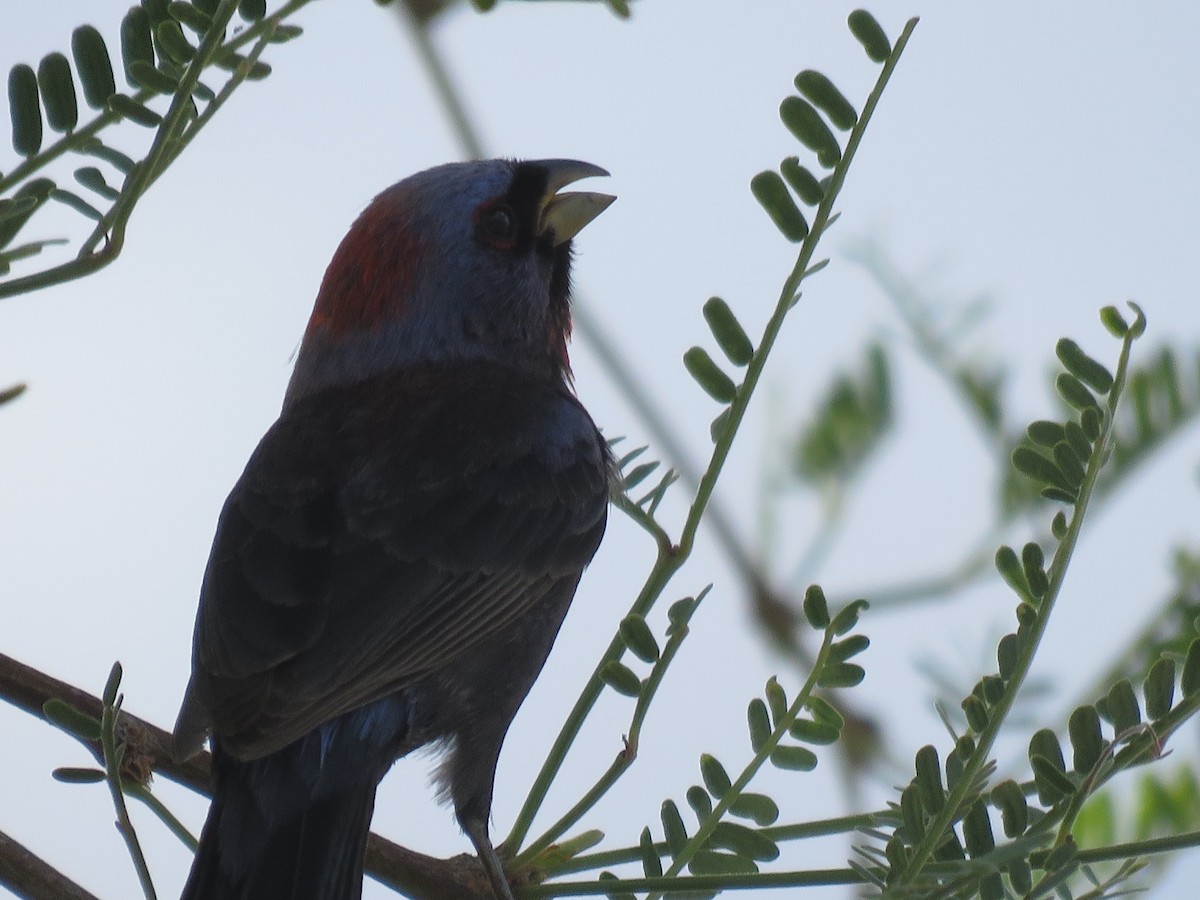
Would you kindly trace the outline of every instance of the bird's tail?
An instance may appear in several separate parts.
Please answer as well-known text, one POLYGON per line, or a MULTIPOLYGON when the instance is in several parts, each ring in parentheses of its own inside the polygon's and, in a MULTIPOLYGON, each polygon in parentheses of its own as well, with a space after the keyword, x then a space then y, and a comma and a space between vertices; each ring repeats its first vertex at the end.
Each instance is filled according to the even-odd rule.
POLYGON ((386 747, 371 740, 356 740, 359 711, 329 723, 279 751, 259 759, 238 760, 214 747, 215 793, 182 900, 357 900, 361 897, 365 849, 378 784, 395 757, 396 743, 386 747))

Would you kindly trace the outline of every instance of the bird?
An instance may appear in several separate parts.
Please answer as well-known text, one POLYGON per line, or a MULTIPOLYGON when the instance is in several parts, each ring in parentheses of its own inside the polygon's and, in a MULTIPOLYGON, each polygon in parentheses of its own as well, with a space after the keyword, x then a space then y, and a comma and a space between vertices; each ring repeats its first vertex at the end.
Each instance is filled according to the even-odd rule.
POLYGON ((378 785, 395 760, 430 744, 441 751, 434 783, 474 847, 497 900, 513 900, 512 889, 488 832, 496 769, 505 734, 549 654, 583 572, 602 542, 615 467, 607 443, 576 395, 568 351, 573 237, 616 199, 608 194, 560 189, 607 171, 576 159, 496 159, 443 164, 410 176, 383 191, 363 210, 338 247, 323 277, 277 420, 258 444, 222 508, 199 594, 190 675, 172 738, 175 758, 189 758, 211 741, 214 795, 182 900, 352 900, 361 896, 365 848, 378 785))

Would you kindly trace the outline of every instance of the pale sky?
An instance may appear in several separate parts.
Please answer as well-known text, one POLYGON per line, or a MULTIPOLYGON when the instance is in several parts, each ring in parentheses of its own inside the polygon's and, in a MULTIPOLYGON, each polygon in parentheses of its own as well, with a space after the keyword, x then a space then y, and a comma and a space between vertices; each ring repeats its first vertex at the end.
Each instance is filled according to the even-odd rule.
MULTIPOLYGON (((29 393, 0 412, 0 602, 3 652, 98 694, 114 658, 124 663, 126 708, 170 728, 187 678, 196 593, 220 504, 277 410, 318 281, 342 233, 374 194, 403 176, 461 154, 395 16, 361 1, 316 3, 297 18, 307 34, 267 53, 275 74, 243 89, 138 208, 121 259, 87 280, 0 303, 0 387, 25 380, 29 393)), ((1136 299, 1150 318, 1142 353, 1164 341, 1196 346, 1195 281, 1199 6, 1185 1, 1147 6, 1112 2, 971 4, 920 0, 872 7, 893 38, 911 14, 922 18, 848 178, 839 223, 823 247, 832 264, 804 286, 719 494, 752 541, 764 431, 802 420, 834 372, 856 365, 860 344, 881 334, 893 339, 901 426, 855 496, 849 520, 818 578, 832 596, 938 571, 970 547, 986 521, 990 471, 981 446, 941 384, 907 346, 894 310, 847 253, 854 239, 872 238, 949 310, 982 292, 994 306, 963 349, 1007 365, 1014 419, 1044 418, 1053 409, 1045 386, 1055 340, 1066 334, 1110 364, 1118 350, 1096 319, 1099 306, 1136 299)), ((434 34, 492 154, 585 159, 608 168, 617 203, 579 237, 575 284, 699 460, 707 457, 713 405, 684 371, 680 355, 695 342, 712 347, 699 307, 719 293, 757 336, 795 257, 747 191, 750 176, 802 151, 775 115, 799 69, 821 69, 859 106, 877 74, 843 24, 851 3, 642 0, 625 23, 597 4, 508 2, 487 16, 462 8, 446 16, 434 34)), ((667 796, 681 802, 704 751, 739 769, 748 756, 744 707, 773 672, 793 691, 800 677, 766 652, 749 626, 738 582, 706 538, 662 605, 711 583, 715 584, 652 714, 637 767, 581 826, 607 829, 609 848, 631 845, 667 796)), ((1060 710, 1168 590, 1170 549, 1197 540, 1195 431, 1174 442, 1087 530, 1034 675, 1063 687, 1045 714, 1060 710)), ((994 664, 994 639, 1011 628, 1013 598, 996 576, 950 603, 863 618, 873 644, 856 700, 884 721, 894 761, 868 789, 863 808, 879 808, 925 741, 946 745, 919 662, 974 678, 994 664)), ((26 715, 0 707, 0 826, 104 899, 139 896, 104 788, 58 785, 49 770, 91 761, 73 741, 26 715)), ((511 732, 498 777, 493 834, 502 839, 561 720, 648 571, 652 547, 616 512, 606 542, 587 574, 554 654, 511 732)), ((470 846, 426 787, 428 759, 401 762, 381 788, 374 829, 416 849, 449 856, 470 846)), ((72 28, 91 20, 115 49, 124 3, 62 0, 5 17, 4 66, 68 48, 72 28)), ((584 734, 538 824, 545 828, 610 763, 632 705, 609 696, 584 734)), ((814 773, 763 776, 790 822, 848 813, 832 753, 814 773)), ((572 352, 579 394, 605 432, 645 444, 647 432, 581 339, 572 352)), ((191 856, 150 815, 134 810, 161 897, 178 896, 191 856)), ((818 526, 815 504, 799 493, 787 503, 780 574, 818 526)), ((787 868, 843 866, 850 848, 841 839, 784 851, 787 868)), ((205 802, 161 779, 156 790, 197 831, 205 802)), ((1193 852, 1154 896, 1175 897, 1200 870, 1193 852)), ((677 533, 686 490, 678 486, 663 515, 677 533)), ((1195 742, 1183 740, 1168 767, 1195 758, 1195 742)), ((64 220, 47 216, 33 237, 54 236, 64 220)), ((132 125, 112 142, 133 148, 143 135, 132 125)), ((365 897, 394 896, 368 881, 365 897)), ((6 142, 0 170, 15 165, 6 142)), ((835 888, 803 896, 847 896, 835 888)))

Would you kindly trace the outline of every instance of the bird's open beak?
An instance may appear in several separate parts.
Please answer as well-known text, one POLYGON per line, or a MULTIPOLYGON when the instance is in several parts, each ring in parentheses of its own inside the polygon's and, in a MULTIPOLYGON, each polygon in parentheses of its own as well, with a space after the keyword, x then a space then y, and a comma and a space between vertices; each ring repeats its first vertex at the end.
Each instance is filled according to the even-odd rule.
POLYGON ((583 178, 610 175, 602 168, 586 162, 572 160, 544 160, 539 163, 549 171, 546 191, 540 203, 538 233, 551 235, 555 246, 561 245, 572 238, 611 204, 616 198, 611 195, 588 192, 578 192, 556 193, 562 188, 583 178))

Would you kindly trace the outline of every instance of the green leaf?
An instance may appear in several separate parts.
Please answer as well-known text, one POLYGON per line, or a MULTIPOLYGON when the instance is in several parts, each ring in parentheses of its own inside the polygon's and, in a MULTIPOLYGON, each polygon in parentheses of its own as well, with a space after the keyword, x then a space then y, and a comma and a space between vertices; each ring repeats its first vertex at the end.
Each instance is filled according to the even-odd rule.
POLYGON ((299 26, 288 24, 278 24, 270 35, 270 43, 285 43, 295 39, 303 34, 303 29, 299 26))
POLYGON ((779 745, 771 752, 770 757, 772 764, 781 769, 792 771, 812 771, 818 763, 817 755, 805 747, 779 745))
MULTIPOLYGON (((155 63, 153 45, 150 29, 150 21, 146 10, 139 6, 132 6, 122 20, 121 33, 122 56, 126 80, 132 85, 137 86, 138 82, 131 70, 131 64, 138 60, 152 67, 155 63)), ((111 108, 111 97, 106 100, 106 104, 111 108)))
POLYGON ((1056 355, 1068 371, 1094 390, 1102 394, 1107 394, 1112 388, 1114 381, 1113 376, 1105 366, 1082 351, 1078 344, 1067 338, 1062 338, 1056 344, 1056 355))
POLYGON ((77 72, 82 86, 85 100, 91 108, 99 110, 104 109, 107 99, 116 89, 111 59, 103 38, 97 29, 89 25, 82 25, 74 30, 71 44, 77 72))
POLYGON ((75 177, 78 182, 108 200, 115 200, 120 196, 119 192, 107 184, 101 171, 95 167, 87 166, 76 170, 75 177))
POLYGON ((1049 583, 1044 568, 1044 556, 1041 546, 1035 542, 1028 542, 1022 550, 1022 565, 1026 581, 1032 596, 1039 600, 1044 598, 1049 588, 1049 583))
POLYGON ((845 131, 852 129, 859 119, 855 108, 828 78, 820 72, 810 69, 800 72, 795 79, 795 85, 802 95, 826 114, 836 127, 845 131))
POLYGON ((1042 867, 1048 872, 1054 872, 1061 869, 1066 869, 1073 866, 1078 853, 1077 848, 1069 834, 1064 842, 1053 848, 1042 863, 1042 867))
POLYGON ((1030 587, 1026 579, 1025 571, 1015 551, 1007 545, 1002 545, 996 552, 994 560, 997 569, 1006 583, 1021 597, 1031 596, 1030 587))
POLYGON ((1101 414, 1099 410, 1094 408, 1089 408, 1081 411, 1080 418, 1080 426, 1087 440, 1093 442, 1099 437, 1101 429, 1101 414))
POLYGON ((981 685, 983 698, 988 705, 999 703, 1004 694, 1004 680, 997 675, 988 675, 981 678, 979 684, 981 685))
POLYGON ((120 93, 114 93, 108 100, 108 106, 115 113, 137 124, 147 127, 157 127, 162 121, 162 116, 127 95, 120 93))
POLYGON ((251 22, 256 22, 262 19, 266 13, 266 0, 239 0, 238 5, 238 13, 244 19, 251 22))
POLYGON ((154 29, 154 34, 158 45, 165 57, 174 62, 182 65, 188 63, 195 54, 196 49, 185 37, 179 24, 172 20, 168 19, 157 24, 154 29))
POLYGON ((1079 458, 1071 444, 1066 441, 1062 441, 1054 446, 1053 451, 1054 460, 1059 469, 1071 485, 1073 490, 1077 491, 1085 476, 1084 461, 1079 458))
POLYGON ((921 840, 926 833, 925 814, 924 808, 921 798, 921 791, 915 782, 902 789, 900 805, 903 827, 910 842, 915 843, 921 840))
POLYGON ((728 305, 723 299, 713 296, 704 304, 703 315, 718 344, 731 362, 738 366, 746 366, 753 357, 753 344, 728 305))
POLYGON ((841 149, 833 133, 815 108, 801 97, 789 96, 782 101, 779 111, 780 117, 784 124, 801 143, 817 154, 818 162, 825 168, 833 168, 841 158, 841 149))
POLYGON ((635 614, 630 614, 623 619, 619 627, 619 631, 624 643, 638 658, 647 663, 654 663, 660 658, 660 651, 657 641, 643 617, 635 614))
POLYGON ((772 719, 776 726, 787 715, 789 706, 784 688, 778 682, 775 676, 772 676, 765 685, 764 693, 769 707, 772 719))
POLYGON ((1066 372, 1056 375, 1055 386, 1057 391, 1067 403, 1079 410, 1099 407, 1098 401, 1088 388, 1075 376, 1066 372))
POLYGON ((103 160, 107 162, 127 177, 137 166, 133 159, 121 152, 105 145, 97 139, 93 139, 81 143, 80 150, 83 152, 103 160))
POLYGON ((65 133, 73 130, 78 122, 78 108, 73 77, 70 65, 65 55, 59 52, 48 53, 41 61, 38 70, 38 82, 46 112, 47 122, 54 130, 65 133))
POLYGON ((650 829, 647 827, 642 830, 639 840, 639 847, 644 874, 648 877, 660 877, 663 871, 660 858, 654 844, 650 829))
POLYGON ((980 900, 1003 900, 1007 896, 1005 891, 1003 879, 999 872, 989 872, 981 878, 979 893, 980 900))
POLYGON ((1107 697, 1107 709, 1115 730, 1118 735, 1135 728, 1141 723, 1141 711, 1133 688, 1128 679, 1121 679, 1110 687, 1107 697))
POLYGON ((623 478, 622 484, 623 490, 627 493, 643 481, 658 468, 660 464, 658 461, 654 461, 638 465, 629 471, 623 478))
POLYGON ((673 634, 681 627, 686 625, 694 611, 697 603, 696 599, 691 597, 684 597, 672 603, 668 609, 668 619, 671 624, 666 633, 673 634))
POLYGON ((973 695, 969 695, 960 703, 970 728, 977 733, 984 732, 990 720, 986 705, 980 697, 973 695))
POLYGON ((754 753, 758 753, 770 737, 772 732, 771 725, 766 705, 761 699, 756 698, 751 700, 748 706, 747 715, 751 746, 754 753))
POLYGON ((1007 872, 1014 890, 1021 896, 1027 895, 1031 892, 1033 884, 1031 867, 1028 861, 1022 857, 1010 863, 1007 872))
POLYGON ((909 864, 910 856, 902 839, 898 835, 894 834, 886 843, 884 852, 889 868, 895 872, 904 870, 909 864))
POLYGON ((98 719, 79 710, 62 700, 54 697, 43 705, 43 714, 47 721, 66 732, 87 741, 99 741, 101 734, 101 725, 98 719))
POLYGON ((139 87, 145 88, 164 95, 172 95, 179 87, 179 81, 175 78, 162 70, 140 60, 135 60, 130 63, 129 69, 131 76, 139 87))
POLYGON ((1068 524, 1065 514, 1061 511, 1055 513, 1051 525, 1051 530, 1054 538, 1061 541, 1066 536, 1068 529, 1068 524))
POLYGON ((940 763, 936 748, 931 745, 925 745, 917 751, 915 758, 915 782, 919 790, 923 807, 935 814, 941 810, 944 804, 944 790, 942 784, 940 763))
POLYGON ((102 695, 102 701, 106 707, 115 707, 118 702, 118 692, 123 673, 122 667, 119 660, 112 665, 102 695))
POLYGON ((1036 755, 1030 760, 1034 775, 1034 780, 1042 803, 1050 805, 1074 793, 1075 785, 1066 775, 1064 771, 1044 756, 1036 755))
POLYGON ((103 213, 74 192, 57 187, 51 194, 52 198, 68 206, 84 216, 95 221, 103 220, 103 213))
POLYGON ((779 814, 778 806, 772 798, 763 794, 750 792, 743 792, 729 805, 729 811, 732 815, 751 820, 760 826, 765 827, 773 824, 778 820, 779 814))
POLYGON ((808 235, 809 229, 808 223, 791 196, 782 178, 775 171, 765 170, 752 178, 750 186, 753 195, 770 217, 781 233, 791 242, 798 243, 808 235))
POLYGON ((663 827, 665 840, 672 857, 677 856, 685 847, 688 837, 684 823, 677 806, 673 801, 668 799, 663 802, 660 811, 660 816, 663 827))
MULTIPOLYGON (((612 889, 605 892, 605 897, 609 900, 637 900, 636 896, 631 892, 612 889)), ((602 883, 619 882, 620 880, 615 874, 607 870, 602 870, 597 877, 597 882, 602 883)), ((478 4, 481 0, 472 0, 478 4)), ((495 0, 491 0, 494 4, 495 0)))
POLYGON ((709 431, 711 440, 715 444, 722 440, 725 436, 728 427, 730 415, 730 409, 727 407, 717 414, 711 422, 709 431))
POLYGON ((688 870, 695 875, 717 875, 750 874, 757 872, 759 868, 753 861, 738 855, 707 850, 699 850, 688 863, 688 870))
POLYGON ((1019 662, 1019 643, 1016 634, 1010 633, 1003 636, 998 644, 997 651, 998 671, 1001 678, 1006 680, 1011 678, 1016 669, 1019 662))
POLYGON ((1192 641, 1188 648, 1181 676, 1181 691, 1185 697, 1190 697, 1200 690, 1200 637, 1192 641))
POLYGON ((91 784, 103 782, 107 777, 104 771, 94 768, 59 767, 52 771, 52 777, 59 782, 79 784, 91 784))
POLYGON ((1101 724, 1099 715, 1095 707, 1091 705, 1077 707, 1070 715, 1068 729, 1073 749, 1073 769, 1080 774, 1088 774, 1100 759, 1105 749, 1106 745, 1101 733, 1101 724))
POLYGON ((806 589, 802 604, 803 611, 811 627, 818 630, 822 630, 828 627, 831 621, 827 602, 823 590, 819 585, 813 584, 806 589))
POLYGON ((706 818, 712 813, 712 800, 708 792, 703 788, 697 785, 693 785, 686 790, 685 798, 700 822, 706 818))
POLYGON ((19 155, 27 157, 32 156, 39 151, 42 141, 42 122, 38 91, 37 77, 32 68, 25 64, 18 64, 11 68, 8 85, 10 112, 12 124, 12 139, 14 148, 19 155))
POLYGON ((869 58, 878 63, 885 63, 891 52, 891 46, 885 33, 875 18, 868 11, 861 9, 851 12, 848 18, 848 25, 853 35, 861 43, 869 58))
POLYGON ((805 167, 800 162, 798 157, 793 156, 785 159, 781 162, 780 170, 784 178, 799 198, 807 205, 814 206, 818 205, 824 198, 824 190, 817 178, 805 167))
POLYGON ((863 635, 853 635, 843 640, 830 645, 829 658, 832 662, 843 662, 866 650, 870 644, 870 639, 863 635))
POLYGON ((1049 486, 1041 489, 1039 493, 1043 498, 1051 501, 1060 502, 1073 505, 1078 502, 1078 496, 1077 492, 1054 486, 1049 486))
POLYGON ((168 0, 141 0, 142 5, 146 11, 151 25, 156 27, 161 22, 170 18, 168 8, 168 0))
POLYGON ((1011 457, 1012 463, 1017 470, 1039 483, 1060 488, 1065 491, 1070 491, 1072 486, 1055 464, 1046 457, 1029 447, 1019 446, 1013 450, 1011 457))
POLYGON ((1084 464, 1091 457, 1092 447, 1081 425, 1073 420, 1065 423, 1064 431, 1067 442, 1084 464))
POLYGON ((818 675, 818 686, 829 689, 854 687, 861 683, 865 676, 865 670, 859 665, 852 663, 834 663, 824 667, 818 675))
POLYGON ((23 383, 16 383, 0 390, 0 407, 14 400, 23 394, 27 389, 27 385, 23 383))
POLYGON ((841 636, 852 629, 857 625, 860 614, 869 608, 869 603, 864 599, 857 599, 847 604, 834 615, 828 629, 835 635, 841 636))
POLYGON ((631 697, 636 697, 640 695, 642 687, 642 682, 634 672, 621 663, 615 660, 609 660, 600 670, 599 676, 602 681, 620 694, 631 697))
POLYGON ((1127 305, 1135 312, 1135 319, 1133 323, 1130 327, 1130 333, 1134 339, 1140 338, 1144 334, 1147 322, 1143 311, 1140 306, 1132 301, 1128 301, 1127 305))
POLYGON ((1168 714, 1173 706, 1176 668, 1174 660, 1163 656, 1152 666, 1143 685, 1143 691, 1147 715, 1152 721, 1157 720, 1168 714))
POLYGON ((1107 306, 1101 309, 1100 314, 1101 322, 1113 337, 1120 339, 1125 337, 1129 330, 1129 326, 1117 308, 1113 306, 1107 306))
POLYGON ((733 822, 721 821, 714 827, 710 841, 713 846, 725 848, 741 856, 762 862, 769 862, 779 858, 779 848, 775 841, 758 831, 733 822))
POLYGON ((982 800, 978 800, 968 808, 962 823, 963 834, 967 850, 971 857, 977 858, 990 852, 995 846, 994 837, 986 805, 982 800))
POLYGON ((806 743, 820 745, 827 745, 836 742, 840 735, 840 730, 827 723, 804 719, 798 719, 789 727, 789 732, 793 738, 806 743))
POLYGON ((22 185, 12 197, 0 200, 0 248, 7 247, 18 234, 36 211, 47 202, 52 192, 56 187, 54 182, 46 178, 34 178, 22 185))
POLYGON ((1065 439, 1066 435, 1064 426, 1056 422, 1044 420, 1039 420, 1031 423, 1027 428, 1027 433, 1030 439, 1035 443, 1048 448, 1052 448, 1056 444, 1065 439))
POLYGON ((683 356, 684 366, 700 386, 715 400, 721 403, 730 403, 735 399, 737 389, 733 381, 713 361, 706 351, 699 347, 691 347, 683 356))
POLYGON ((253 61, 248 57, 235 53, 228 53, 216 59, 217 66, 232 72, 237 72, 245 70, 245 76, 248 80, 255 81, 264 79, 272 72, 271 67, 267 64, 258 60, 253 61))
POLYGON ((1035 776, 1035 782, 1041 802, 1047 806, 1074 792, 1074 784, 1065 776, 1065 763, 1061 747, 1054 732, 1049 729, 1041 729, 1032 736, 1029 745, 1029 755, 1035 776))
POLYGON ((210 13, 191 3, 176 0, 168 5, 168 14, 179 23, 189 28, 200 37, 206 36, 212 25, 212 17, 210 13))
POLYGON ((991 802, 1000 810, 1005 835, 1010 838, 1015 838, 1024 833, 1029 824, 1028 803, 1020 786, 1013 779, 1008 779, 995 786, 990 795, 991 802))
POLYGON ((891 383, 887 353, 879 343, 873 341, 866 349, 863 371, 852 373, 839 373, 828 388, 811 421, 803 426, 795 444, 795 470, 801 480, 823 488, 830 484, 839 485, 850 482, 882 442, 892 424, 891 383))
POLYGON ((720 762, 710 754, 705 753, 700 756, 699 765, 704 785, 715 798, 720 799, 727 794, 731 786, 731 781, 726 771, 720 762))
POLYGON ((822 697, 812 695, 805 704, 816 720, 832 726, 840 731, 845 727, 845 719, 834 706, 822 697))

